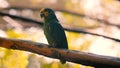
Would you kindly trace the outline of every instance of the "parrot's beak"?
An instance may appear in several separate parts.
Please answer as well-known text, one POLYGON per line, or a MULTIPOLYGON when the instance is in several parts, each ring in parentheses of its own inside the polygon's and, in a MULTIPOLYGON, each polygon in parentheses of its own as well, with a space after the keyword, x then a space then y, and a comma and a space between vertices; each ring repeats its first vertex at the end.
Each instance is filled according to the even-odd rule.
POLYGON ((40 13, 41 18, 45 17, 44 16, 44 13, 40 13))

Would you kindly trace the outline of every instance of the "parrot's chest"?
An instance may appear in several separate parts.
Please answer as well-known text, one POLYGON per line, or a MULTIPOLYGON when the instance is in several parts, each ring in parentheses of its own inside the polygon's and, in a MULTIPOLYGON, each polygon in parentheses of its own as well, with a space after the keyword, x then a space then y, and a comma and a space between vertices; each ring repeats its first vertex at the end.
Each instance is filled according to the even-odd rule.
POLYGON ((53 27, 49 24, 45 24, 47 25, 44 25, 44 34, 47 35, 51 35, 53 31, 52 28, 53 27))
POLYGON ((51 45, 55 45, 56 44, 56 40, 54 34, 55 36, 54 32, 55 34, 54 28, 52 26, 54 25, 50 24, 48 24, 44 26, 44 33, 46 37, 49 44, 51 45))
POLYGON ((52 22, 46 23, 44 25, 44 32, 46 36, 52 36, 56 34, 56 29, 58 28, 55 27, 57 23, 53 22, 55 21, 50 21, 52 22))

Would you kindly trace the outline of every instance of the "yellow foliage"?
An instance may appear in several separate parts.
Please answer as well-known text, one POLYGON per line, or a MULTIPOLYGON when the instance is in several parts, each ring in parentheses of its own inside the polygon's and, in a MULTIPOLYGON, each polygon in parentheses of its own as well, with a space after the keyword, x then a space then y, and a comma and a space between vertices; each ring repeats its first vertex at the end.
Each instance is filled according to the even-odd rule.
POLYGON ((80 46, 79 50, 84 51, 88 51, 91 43, 93 42, 87 40, 80 46))
POLYGON ((73 68, 80 68, 80 64, 75 64, 74 63, 73 68))
POLYGON ((7 34, 9 38, 24 38, 28 36, 23 32, 17 32, 13 30, 7 30, 6 33, 7 34))
POLYGON ((68 43, 70 51, 71 50, 76 50, 76 48, 77 44, 74 42, 78 41, 76 40, 82 36, 82 34, 71 32, 66 32, 67 36, 68 43))
POLYGON ((5 54, 0 60, 3 62, 0 63, 0 67, 7 68, 26 68, 26 67, 28 63, 27 58, 28 58, 28 54, 25 53, 21 51, 10 50, 6 49, 5 54))
POLYGON ((76 16, 71 14, 66 13, 62 13, 65 19, 65 23, 68 24, 75 28, 84 28, 91 27, 92 28, 100 26, 99 25, 97 21, 89 19, 90 18, 76 16), (71 25, 71 24, 72 24, 73 25, 71 25))
POLYGON ((52 68, 59 68, 58 63, 53 63, 52 66, 52 68))
POLYGON ((41 63, 41 68, 52 68, 51 65, 52 64, 41 63))

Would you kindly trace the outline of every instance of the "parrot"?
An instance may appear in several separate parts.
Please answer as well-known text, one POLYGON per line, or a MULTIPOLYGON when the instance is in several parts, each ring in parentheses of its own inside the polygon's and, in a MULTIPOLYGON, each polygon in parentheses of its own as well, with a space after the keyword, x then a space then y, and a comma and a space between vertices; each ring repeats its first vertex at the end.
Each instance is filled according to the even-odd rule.
MULTIPOLYGON (((44 33, 50 47, 62 49, 68 49, 68 45, 66 36, 63 28, 60 24, 53 10, 49 8, 42 8, 40 11, 40 15, 42 19, 43 17, 44 25, 44 33)), ((60 61, 62 64, 66 63, 66 60, 62 59, 60 59, 60 61)))

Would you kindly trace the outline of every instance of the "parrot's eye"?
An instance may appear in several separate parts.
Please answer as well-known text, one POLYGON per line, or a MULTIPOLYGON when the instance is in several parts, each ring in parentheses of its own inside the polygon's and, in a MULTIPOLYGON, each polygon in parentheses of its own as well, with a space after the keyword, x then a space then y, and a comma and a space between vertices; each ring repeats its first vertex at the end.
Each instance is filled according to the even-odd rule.
POLYGON ((43 8, 43 9, 40 10, 41 16, 41 17, 46 16, 50 15, 49 14, 49 12, 43 8))
POLYGON ((49 15, 48 11, 44 11, 43 13, 46 17, 47 16, 49 15))

